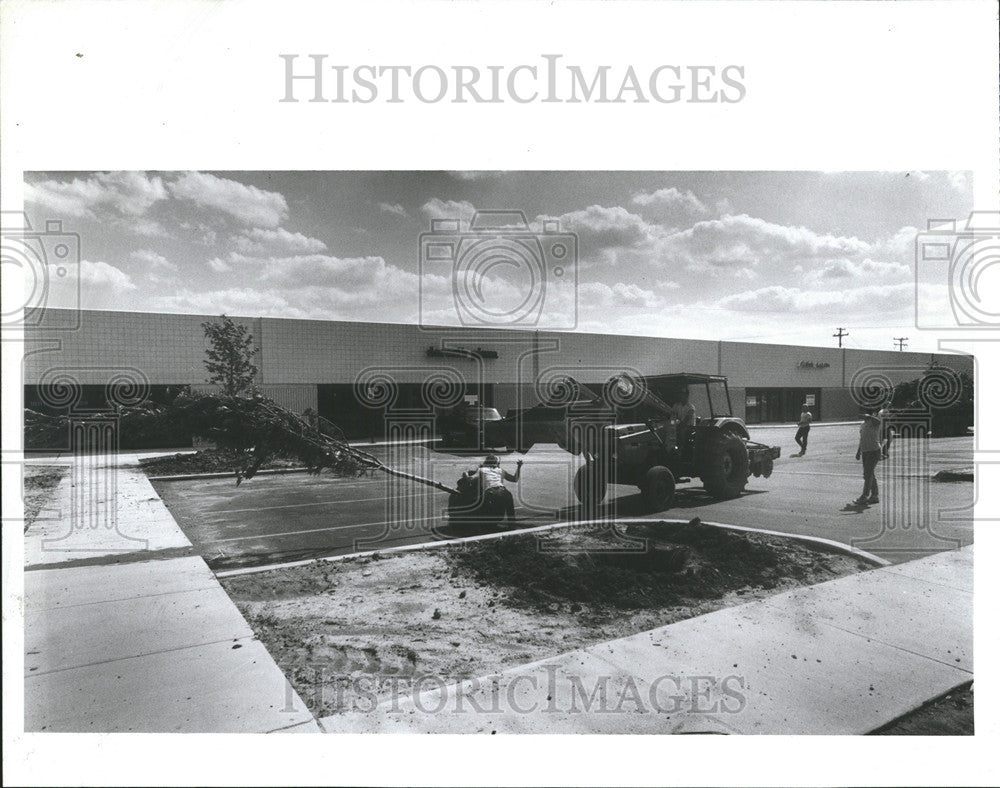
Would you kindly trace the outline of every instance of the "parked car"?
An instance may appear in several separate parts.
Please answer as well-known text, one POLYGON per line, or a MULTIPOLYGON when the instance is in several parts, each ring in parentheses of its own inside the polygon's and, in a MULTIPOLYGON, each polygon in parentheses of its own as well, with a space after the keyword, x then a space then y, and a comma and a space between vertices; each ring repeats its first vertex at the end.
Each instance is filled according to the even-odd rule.
POLYGON ((461 405, 442 416, 439 422, 439 430, 442 443, 445 447, 458 447, 484 450, 505 445, 506 439, 503 419, 498 410, 494 408, 475 405, 461 405))

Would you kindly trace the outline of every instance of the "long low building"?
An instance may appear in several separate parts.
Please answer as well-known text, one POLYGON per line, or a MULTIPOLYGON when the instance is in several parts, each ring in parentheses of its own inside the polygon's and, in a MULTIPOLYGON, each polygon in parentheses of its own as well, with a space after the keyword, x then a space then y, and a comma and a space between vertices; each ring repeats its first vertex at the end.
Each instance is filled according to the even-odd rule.
MULTIPOLYGON (((726 375, 734 414, 751 423, 796 421, 804 403, 818 422, 857 418, 860 404, 881 387, 917 378, 933 364, 972 375, 973 358, 961 355, 512 329, 431 327, 403 324, 233 317, 251 332, 256 349, 257 385, 265 395, 296 412, 313 411, 341 426, 350 437, 375 438, 382 434, 387 416, 403 418, 464 400, 498 408, 501 412, 535 405, 569 375, 587 386, 598 386, 621 370, 650 375, 677 372, 726 375)), ((90 410, 105 407, 110 391, 128 400, 146 396, 163 401, 181 390, 208 391, 204 323, 218 316, 106 311, 49 310, 36 314, 26 330, 24 369, 25 406, 37 410, 90 410)))

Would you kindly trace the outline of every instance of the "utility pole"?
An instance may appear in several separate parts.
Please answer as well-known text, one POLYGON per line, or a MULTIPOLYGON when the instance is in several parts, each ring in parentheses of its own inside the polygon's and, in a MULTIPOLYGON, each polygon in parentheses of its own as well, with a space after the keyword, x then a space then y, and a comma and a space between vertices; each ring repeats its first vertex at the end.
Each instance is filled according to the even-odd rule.
POLYGON ((898 345, 897 350, 901 351, 905 348, 908 337, 904 337, 900 338, 894 338, 893 341, 898 345))
POLYGON ((842 347, 842 338, 849 335, 849 333, 845 331, 845 329, 841 327, 837 327, 837 333, 832 336, 838 339, 838 347, 842 347))

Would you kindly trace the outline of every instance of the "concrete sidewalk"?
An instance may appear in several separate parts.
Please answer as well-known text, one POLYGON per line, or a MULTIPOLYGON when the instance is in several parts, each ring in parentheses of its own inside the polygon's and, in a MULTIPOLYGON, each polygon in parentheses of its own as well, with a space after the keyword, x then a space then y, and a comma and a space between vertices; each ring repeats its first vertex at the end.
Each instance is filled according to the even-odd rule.
POLYGON ((56 489, 51 503, 25 535, 25 730, 76 732, 307 732, 320 730, 282 673, 202 559, 193 553, 188 541, 131 456, 123 455, 103 466, 98 458, 85 467, 74 466, 56 489))
POLYGON ((324 717, 319 723, 329 732, 552 733, 614 733, 865 734, 972 679, 973 547, 969 547, 904 564, 868 571, 687 620, 480 679, 444 687, 426 682, 421 693, 385 701, 372 712, 351 712, 324 717))

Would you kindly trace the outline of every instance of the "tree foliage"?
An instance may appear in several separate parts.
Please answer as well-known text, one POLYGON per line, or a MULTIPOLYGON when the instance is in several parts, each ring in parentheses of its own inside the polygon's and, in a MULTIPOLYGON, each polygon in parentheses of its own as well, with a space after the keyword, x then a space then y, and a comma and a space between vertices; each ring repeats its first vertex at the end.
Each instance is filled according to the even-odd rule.
MULTIPOLYGON (((230 454, 237 484, 254 476, 266 462, 280 458, 297 461, 310 472, 316 474, 325 469, 338 475, 357 476, 376 470, 450 492, 452 488, 430 480, 390 468, 373 455, 349 445, 340 430, 329 421, 314 418, 312 423, 259 394, 251 397, 182 394, 168 405, 150 404, 128 408, 124 407, 107 414, 90 414, 90 418, 111 418, 117 421, 120 436, 136 443, 150 434, 159 434, 166 430, 192 435, 209 441, 230 454)), ((64 443, 70 431, 70 420, 67 416, 43 414, 25 410, 25 444, 53 441, 64 443)))
POLYGON ((223 396, 229 397, 253 394, 255 390, 255 379, 259 369, 253 362, 257 351, 253 344, 253 337, 245 326, 237 324, 223 313, 218 321, 207 321, 201 324, 210 345, 206 352, 205 365, 209 373, 208 382, 220 385, 223 396))
POLYGON ((974 379, 965 372, 957 373, 949 369, 945 375, 941 375, 942 367, 930 366, 921 377, 895 385, 891 393, 891 405, 892 409, 928 412, 930 416, 932 434, 937 437, 965 435, 974 421, 974 379))

